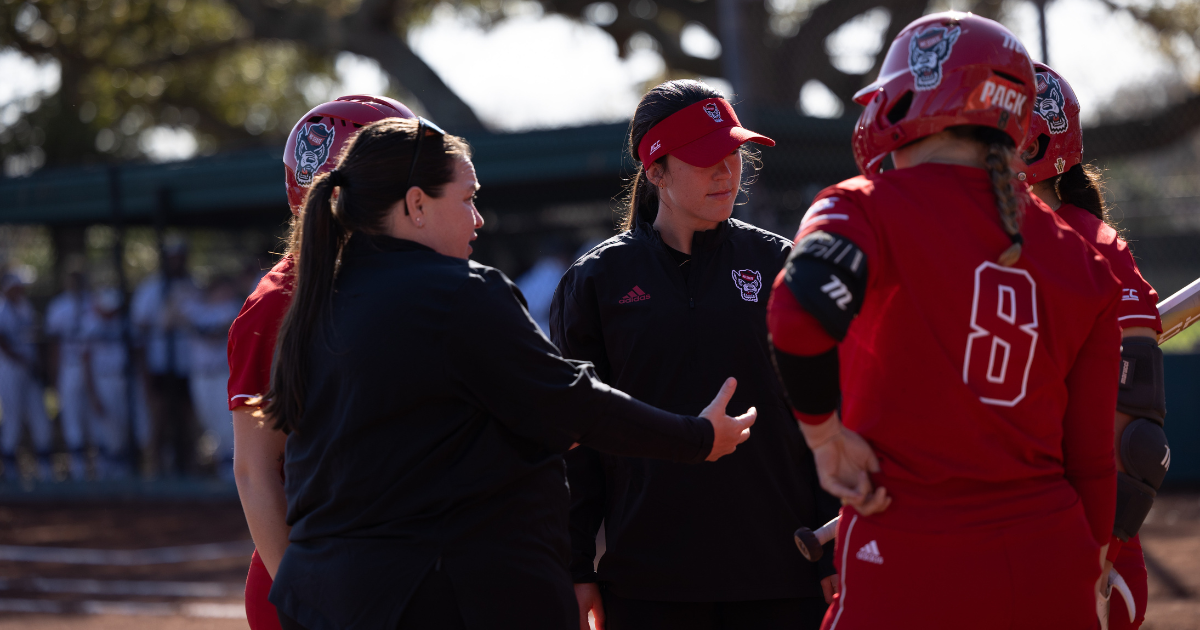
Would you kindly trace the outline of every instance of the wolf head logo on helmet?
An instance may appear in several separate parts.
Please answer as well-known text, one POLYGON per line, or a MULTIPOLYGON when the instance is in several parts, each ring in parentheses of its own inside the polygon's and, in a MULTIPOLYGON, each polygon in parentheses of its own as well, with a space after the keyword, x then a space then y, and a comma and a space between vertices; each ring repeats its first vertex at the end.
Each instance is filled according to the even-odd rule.
POLYGON ((719 123, 724 122, 721 116, 720 110, 715 103, 707 103, 703 108, 706 113, 716 122, 719 123))
POLYGON ((1037 93, 1035 111, 1047 123, 1050 133, 1059 134, 1068 130, 1069 120, 1064 112, 1065 100, 1060 84, 1055 77, 1047 73, 1036 73, 1036 80, 1037 93))
POLYGON ((942 64, 949 56, 954 45, 961 33, 961 29, 958 25, 948 29, 940 26, 932 26, 917 33, 910 39, 908 64, 915 81, 914 88, 919 91, 932 90, 940 84, 942 77, 942 64))
POLYGON ((743 300, 751 302, 758 302, 758 294, 761 289, 762 285, 761 273, 754 270, 744 269, 742 270, 732 270, 732 277, 738 289, 743 300))
POLYGON ((295 151, 295 158, 297 163, 296 180, 301 186, 309 186, 316 174, 329 158, 330 150, 335 138, 334 128, 321 123, 311 123, 302 128, 297 136, 295 151))

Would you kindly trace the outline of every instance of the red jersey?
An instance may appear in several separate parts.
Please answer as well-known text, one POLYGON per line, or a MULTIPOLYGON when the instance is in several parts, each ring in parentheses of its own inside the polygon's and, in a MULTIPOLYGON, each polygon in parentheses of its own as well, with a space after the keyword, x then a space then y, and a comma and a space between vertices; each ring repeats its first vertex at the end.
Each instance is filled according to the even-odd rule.
POLYGON ((1045 206, 1028 195, 1023 229, 1024 249, 1016 266, 1005 268, 994 261, 1011 243, 1001 226, 988 174, 983 169, 941 164, 922 165, 849 180, 820 192, 800 227, 797 242, 816 229, 847 237, 867 255, 868 280, 863 305, 840 348, 843 423, 869 441, 882 463, 874 482, 896 497, 888 511, 872 516, 881 526, 925 532, 1002 525, 1068 508, 1081 499, 1097 544, 1108 542, 1115 510, 1115 471, 1112 436, 1120 342, 1116 320, 1120 288, 1104 259, 1045 206))
POLYGON ((232 410, 245 405, 247 400, 266 394, 269 389, 273 355, 279 327, 292 298, 293 260, 290 256, 285 256, 261 279, 255 290, 246 300, 238 316, 231 325, 227 348, 230 376, 228 383, 229 408, 232 410))
POLYGON ((1118 308, 1118 322, 1121 328, 1138 327, 1150 327, 1158 333, 1163 332, 1157 305, 1159 296, 1152 286, 1145 280, 1138 269, 1127 243, 1121 239, 1115 230, 1086 210, 1065 202, 1055 213, 1105 257, 1122 287, 1122 296, 1118 308))

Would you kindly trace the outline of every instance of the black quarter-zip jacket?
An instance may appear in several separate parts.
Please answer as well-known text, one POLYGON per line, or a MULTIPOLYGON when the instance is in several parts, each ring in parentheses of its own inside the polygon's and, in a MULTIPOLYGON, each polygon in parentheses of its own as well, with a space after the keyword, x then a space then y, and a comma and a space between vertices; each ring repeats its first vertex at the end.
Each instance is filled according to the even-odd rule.
POLYGON ((597 246, 568 269, 556 291, 550 313, 551 337, 567 358, 592 361, 601 380, 646 402, 676 413, 698 413, 709 403, 727 376, 737 377, 738 387, 727 409, 733 415, 757 406, 759 416, 748 441, 720 461, 687 466, 641 458, 613 457, 581 446, 567 454, 571 504, 572 578, 577 582, 603 581, 620 597, 663 601, 737 601, 821 596, 819 578, 832 573, 832 563, 809 564, 791 541, 794 530, 802 525, 814 528, 837 514, 838 502, 819 488, 813 463, 774 372, 768 348, 766 309, 772 283, 792 248, 792 241, 732 218, 693 236, 691 268, 686 277, 653 227, 646 222, 597 246), (604 521, 607 551, 594 572, 595 536, 604 521))
POLYGON ((515 286, 499 270, 441 254, 411 241, 356 233, 345 246, 330 308, 322 314, 309 342, 304 421, 288 436, 285 468, 291 543, 276 574, 269 601, 310 630, 375 630, 396 627, 412 594, 432 567, 440 567, 450 580, 466 628, 578 629, 578 612, 569 574, 568 492, 562 456, 577 441, 607 452, 668 458, 680 462, 702 462, 712 449, 714 431, 708 420, 656 410, 601 383, 586 363, 565 361, 532 321, 515 286))

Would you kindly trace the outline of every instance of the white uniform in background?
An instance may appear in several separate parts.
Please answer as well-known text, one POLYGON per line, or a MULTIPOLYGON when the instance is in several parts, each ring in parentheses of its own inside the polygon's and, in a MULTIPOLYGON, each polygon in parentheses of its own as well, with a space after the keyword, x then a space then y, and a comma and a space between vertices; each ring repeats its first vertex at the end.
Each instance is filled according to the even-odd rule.
POLYGON ((527 302, 528 311, 544 334, 549 335, 549 317, 550 305, 555 291, 563 275, 568 268, 568 264, 562 258, 555 256, 547 256, 538 260, 533 267, 517 279, 515 283, 521 291, 527 302))
POLYGON ((233 479, 233 433, 232 416, 227 402, 229 373, 227 353, 227 343, 229 328, 241 309, 241 299, 213 302, 193 301, 184 308, 184 315, 192 327, 191 344, 189 354, 191 362, 189 383, 194 408, 206 432, 216 445, 213 455, 218 475, 225 479, 233 479))
POLYGON ((21 426, 28 427, 39 462, 40 474, 44 479, 50 475, 49 457, 52 447, 52 430, 45 410, 42 386, 34 378, 27 366, 33 364, 37 354, 34 343, 35 325, 35 312, 27 299, 15 303, 7 299, 0 299, 0 334, 24 362, 14 360, 0 350, 0 453, 4 458, 6 478, 16 478, 7 468, 15 465, 15 453, 21 437, 21 426))
POLYGON ((59 416, 65 444, 71 456, 70 474, 74 479, 82 479, 85 474, 90 422, 88 415, 91 407, 88 403, 83 362, 83 349, 82 328, 85 317, 91 312, 91 296, 86 292, 74 292, 68 291, 57 296, 48 304, 45 333, 59 339, 59 353, 57 387, 60 412, 59 416))
MULTIPOLYGON (((85 316, 83 334, 87 352, 87 363, 84 368, 91 372, 99 408, 89 399, 90 431, 99 451, 96 468, 98 478, 123 478, 131 471, 128 448, 130 414, 129 409, 130 393, 127 388, 128 360, 120 316, 115 313, 107 317, 90 310, 85 316)), ((143 389, 139 378, 134 377, 135 414, 141 416, 139 425, 148 425, 143 389)))

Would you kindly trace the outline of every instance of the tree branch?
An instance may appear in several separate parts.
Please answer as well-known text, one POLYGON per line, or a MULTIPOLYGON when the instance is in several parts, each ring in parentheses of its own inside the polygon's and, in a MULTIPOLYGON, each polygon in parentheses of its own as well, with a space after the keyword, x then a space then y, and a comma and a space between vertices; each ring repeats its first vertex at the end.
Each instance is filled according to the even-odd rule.
POLYGON ((381 20, 379 16, 389 14, 395 9, 390 0, 365 0, 356 12, 339 19, 331 17, 323 8, 292 3, 285 9, 264 6, 259 0, 230 0, 252 26, 255 37, 299 41, 314 50, 329 53, 346 51, 376 59, 381 67, 418 98, 446 126, 461 131, 480 128, 482 124, 470 107, 441 80, 440 76, 421 59, 393 29, 393 20, 381 20))

